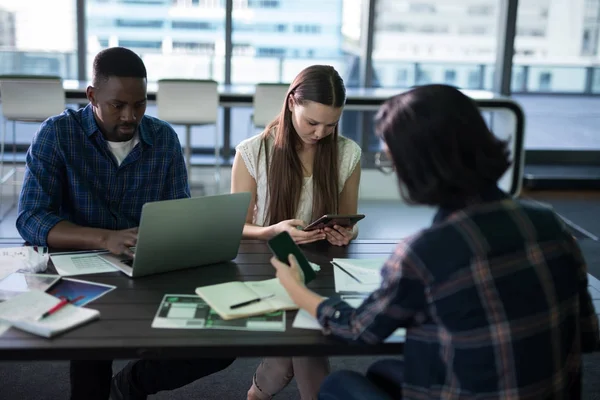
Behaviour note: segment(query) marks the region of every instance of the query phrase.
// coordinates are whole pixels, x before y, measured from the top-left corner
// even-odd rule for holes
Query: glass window
[[[0,0],[0,74],[47,75],[61,76],[63,79],[76,80],[78,75],[77,66],[76,20],[75,0],[31,0],[27,1],[11,0]],[[39,125],[38,123],[16,123],[16,132],[17,151],[24,153]],[[8,124],[8,134],[12,135],[12,124]],[[4,123],[0,112],[0,126]],[[0,101],[0,110],[2,105]]]
[[[347,87],[357,86],[359,69],[358,54],[361,38],[361,26],[362,0],[281,0],[277,1],[241,0],[233,3],[233,28],[232,37],[233,47],[231,83],[241,85],[252,85],[258,83],[290,83],[301,70],[310,65],[317,64],[331,65],[340,73]],[[231,137],[232,147],[248,136],[257,132],[251,125],[252,108],[232,108]],[[355,124],[346,122],[348,118],[355,118],[358,112],[346,111],[344,115],[342,133],[359,141],[359,127]],[[394,80],[399,77],[395,73]]]
[[[93,57],[102,49],[115,46],[124,46],[136,51],[143,59],[147,69],[149,81],[156,81],[162,78],[183,78],[224,80],[224,1],[218,0],[112,0],[109,8],[102,0],[86,0],[86,31],[88,53],[87,62],[88,79],[91,78]]]
[[[491,89],[496,52],[496,40],[498,12],[500,0],[491,0],[475,2],[468,0],[433,0],[425,1],[389,0],[376,1],[373,46],[373,58],[374,80],[380,87],[409,87],[416,84],[437,83],[445,83],[465,88],[476,89]],[[399,70],[405,68],[405,63],[413,63],[415,72],[406,82],[398,78]]]
[[[595,68],[599,60],[598,32],[600,27],[600,2],[596,0],[576,0],[562,1],[540,0],[520,0],[518,9],[512,84],[513,96],[522,106],[526,115],[525,148],[530,149],[600,150],[600,138],[597,112],[600,100],[588,95],[598,92],[598,80]]]
[[[353,56],[344,51],[342,37],[342,16],[344,3],[349,3],[353,13],[360,12],[360,1],[356,0],[282,0],[276,1],[248,0],[234,2],[232,39],[234,49],[243,47],[243,51],[234,51],[232,59],[232,73],[231,80],[233,84],[254,84],[258,82],[289,82],[305,67],[312,64],[331,64],[344,76],[351,70]]]
[[[66,79],[77,79],[76,38],[76,21],[75,0],[32,0],[28,1],[12,0],[0,0],[0,74],[21,74],[54,75],[60,76]]]

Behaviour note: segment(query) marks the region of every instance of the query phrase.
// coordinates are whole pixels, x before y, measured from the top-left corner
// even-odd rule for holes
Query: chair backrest
[[[0,99],[3,117],[7,120],[40,122],[52,116],[62,113],[65,109],[65,94],[61,78],[52,76],[4,75],[0,77]]]
[[[253,99],[253,105],[254,109],[253,114],[253,123],[255,127],[266,127],[281,111],[283,104],[289,85],[287,84],[260,83],[256,85],[255,92]]]
[[[158,88],[156,97],[158,118],[174,124],[190,125],[201,124],[216,124],[218,117],[219,95],[217,82],[213,80],[162,79],[158,81]]]

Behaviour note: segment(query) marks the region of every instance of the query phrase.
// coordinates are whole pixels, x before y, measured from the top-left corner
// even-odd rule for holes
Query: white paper
[[[5,333],[9,328],[10,330],[10,325],[6,323],[0,322],[0,336]]]
[[[380,287],[380,280],[374,283],[364,284],[357,281],[345,272],[338,267],[334,265],[334,275],[335,289],[337,293],[352,292],[366,293],[370,293],[374,291]]]
[[[51,255],[51,259],[56,270],[61,276],[68,276],[112,272],[119,271],[107,261],[97,255],[102,253],[95,252],[93,253],[82,253],[58,255]]]
[[[45,271],[47,267],[47,263],[49,258],[48,254],[41,254],[34,250],[34,248],[30,246],[23,246],[19,247],[4,248],[0,249],[0,279],[1,279],[16,271],[20,271],[32,273],[37,273]]]
[[[346,258],[335,258],[331,261],[334,266],[334,272],[335,288],[337,293],[346,292],[353,292],[370,293],[377,289],[381,284],[381,270],[387,258],[350,259]]]

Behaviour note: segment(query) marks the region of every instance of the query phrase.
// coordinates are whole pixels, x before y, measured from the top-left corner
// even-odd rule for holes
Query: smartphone
[[[289,262],[288,258],[289,254],[293,254],[298,262],[298,263],[304,274],[305,278],[305,283],[308,283],[316,278],[316,274],[300,248],[296,244],[288,233],[284,231],[267,241],[268,246],[275,256],[281,261],[287,264]]]
[[[328,214],[324,215],[311,223],[302,230],[309,231],[317,229],[322,229],[326,227],[333,227],[334,225],[338,225],[347,228],[351,228],[359,221],[366,216],[362,214],[346,215]]]

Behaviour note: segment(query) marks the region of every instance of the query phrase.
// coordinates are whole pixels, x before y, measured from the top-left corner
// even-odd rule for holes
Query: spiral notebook
[[[16,328],[30,333],[49,338],[82,325],[100,317],[99,311],[87,308],[79,307],[69,304],[47,317],[38,321],[37,318],[60,302],[60,299],[41,291],[33,290],[18,295],[4,302],[0,303],[0,322],[8,324]]]

